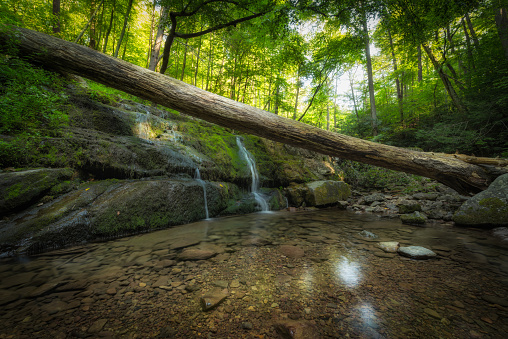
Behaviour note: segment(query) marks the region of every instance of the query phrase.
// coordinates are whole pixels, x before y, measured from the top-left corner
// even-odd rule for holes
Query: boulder
[[[316,181],[305,184],[296,185],[294,184],[289,187],[286,191],[288,196],[288,200],[290,205],[298,207],[303,205],[308,206],[323,206],[336,204],[340,201],[346,200],[351,195],[351,191],[348,184],[341,181],[323,180],[321,181]]]
[[[508,225],[508,174],[501,175],[490,185],[488,189],[475,195],[463,203],[457,212],[454,214],[453,219],[455,223],[460,225],[481,226],[504,226]]]
[[[58,169],[43,169],[36,169],[16,172],[0,173],[0,216],[17,211],[28,206],[49,193],[53,187],[62,186],[62,183],[70,180],[74,172],[73,170],[68,168]]]
[[[95,182],[84,185],[79,189],[64,195],[42,206],[37,206],[16,215],[11,220],[4,222],[0,231],[0,252],[9,252],[15,250],[19,252],[39,253],[47,250],[98,239],[137,233],[148,230],[159,229],[191,222],[205,218],[203,188],[196,180],[177,180],[161,179],[135,181],[107,180]],[[216,215],[225,208],[229,197],[227,186],[206,182],[209,214]]]
[[[400,255],[414,259],[430,259],[436,257],[437,255],[436,253],[426,248],[419,246],[409,246],[407,247],[399,247],[398,252]]]
[[[426,215],[417,211],[414,212],[409,214],[401,214],[400,218],[403,224],[426,224],[424,223],[428,220],[427,219]]]

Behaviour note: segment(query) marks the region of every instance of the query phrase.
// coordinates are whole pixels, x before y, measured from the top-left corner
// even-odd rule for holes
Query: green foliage
[[[339,165],[343,173],[344,181],[354,187],[374,188],[381,189],[393,190],[397,188],[407,193],[418,190],[422,184],[422,178],[418,176],[396,171],[348,160],[340,160]]]
[[[0,134],[14,135],[23,133],[33,135],[53,136],[58,135],[60,128],[68,122],[68,116],[60,109],[66,102],[65,96],[61,93],[63,82],[57,75],[32,66],[22,60],[3,58],[0,64],[0,113]]]

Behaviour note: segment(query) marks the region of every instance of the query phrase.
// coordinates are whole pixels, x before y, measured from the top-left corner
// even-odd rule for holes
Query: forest
[[[391,145],[420,149],[427,151],[498,157],[508,157],[508,32],[507,3],[503,0],[424,1],[406,0],[340,1],[282,0],[198,0],[176,1],[108,0],[6,0],[0,6],[0,21],[59,37],[180,80],[208,91],[273,113],[327,130]],[[3,116],[2,132],[16,128],[16,118]]]

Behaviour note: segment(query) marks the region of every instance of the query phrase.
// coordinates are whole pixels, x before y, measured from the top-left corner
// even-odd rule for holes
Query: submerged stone
[[[210,250],[205,250],[194,248],[185,248],[179,256],[180,260],[201,260],[208,259],[216,255],[218,253],[217,252]]]
[[[202,296],[201,300],[201,304],[203,311],[208,311],[213,309],[219,305],[220,303],[226,299],[228,295],[226,292],[222,291],[212,291]]]
[[[436,257],[437,255],[436,253],[426,248],[419,246],[409,246],[407,247],[399,247],[398,252],[400,254],[403,256],[408,257],[414,259],[430,259]]]
[[[483,225],[488,226],[492,225],[499,226],[504,226],[508,225],[508,174],[501,175],[490,185],[488,189],[475,195],[465,202],[462,205],[453,217],[453,221],[458,224],[463,225]]]
[[[371,232],[366,230],[364,230],[360,232],[359,231],[359,235],[364,238],[371,239],[379,238],[378,237],[378,236]]]
[[[279,247],[279,251],[286,256],[292,258],[300,258],[304,256],[304,250],[297,246],[286,245],[282,245]]]

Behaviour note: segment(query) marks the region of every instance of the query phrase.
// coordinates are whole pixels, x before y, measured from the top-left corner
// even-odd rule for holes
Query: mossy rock
[[[351,191],[349,185],[341,181],[324,180],[322,181],[317,181],[305,184],[294,184],[286,189],[289,204],[296,207],[301,207],[304,202],[306,206],[324,206],[336,204],[340,201],[346,200],[351,195]]]
[[[47,194],[53,187],[53,193],[60,193],[66,189],[62,185],[63,182],[70,180],[74,173],[72,169],[67,168],[61,169],[47,169],[43,168],[16,172],[0,173],[0,215],[4,215],[15,212],[30,205]]]
[[[462,205],[452,218],[458,225],[481,226],[504,226],[508,225],[508,174],[500,176],[490,185],[488,189],[475,195],[465,202]]]
[[[120,180],[113,179],[84,184],[79,189],[64,195],[42,206],[35,206],[31,209],[19,214],[4,224],[0,230],[0,252],[16,251],[21,252],[36,253],[78,243],[107,238],[111,238],[188,223],[205,218],[203,186],[195,180],[171,180],[167,179],[151,180]],[[205,182],[208,206],[210,216],[215,216],[227,207],[227,202],[237,194],[238,188],[231,184],[210,182]]]
[[[427,220],[427,218],[424,214],[417,211],[414,212],[410,214],[401,214],[400,218],[403,224],[411,224],[416,225],[425,224]]]

